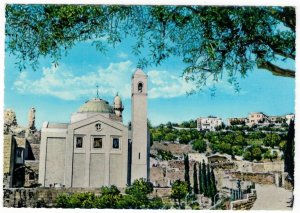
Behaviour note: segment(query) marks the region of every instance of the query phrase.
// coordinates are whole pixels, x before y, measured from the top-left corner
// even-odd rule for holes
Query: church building
[[[119,187],[124,187],[132,182],[136,179],[142,178],[149,179],[149,150],[150,148],[149,135],[147,124],[147,76],[141,69],[137,69],[132,76],[131,103],[131,125],[128,127],[122,123],[122,112],[124,109],[120,96],[116,95],[112,106],[106,101],[98,97],[89,100],[80,107],[79,110],[71,115],[70,123],[58,123],[44,122],[41,131],[40,159],[39,164],[39,183],[43,186],[63,185],[66,187],[100,187],[104,185],[115,185]]]

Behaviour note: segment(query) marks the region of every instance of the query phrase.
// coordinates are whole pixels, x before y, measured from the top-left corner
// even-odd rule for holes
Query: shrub
[[[161,157],[159,158],[162,160],[172,160],[174,157],[170,151],[158,150],[157,151],[157,155]]]
[[[147,195],[153,192],[153,187],[152,183],[148,182],[143,179],[139,179],[134,181],[134,182],[131,186],[127,187],[125,191],[128,194],[122,195],[116,186],[110,186],[112,187],[104,186],[101,189],[101,196],[95,196],[95,194],[90,192],[69,194],[63,193],[58,195],[55,201],[55,206],[58,208],[97,208],[101,209],[105,208],[122,209],[158,209],[165,208],[161,198],[156,197],[150,200]]]
[[[206,142],[204,140],[200,139],[196,140],[195,140],[192,145],[192,148],[200,153],[204,153],[206,151],[207,147]]]
[[[177,199],[179,207],[181,204],[181,200],[185,198],[185,197],[188,193],[189,191],[188,187],[188,183],[185,182],[180,180],[176,180],[172,185],[171,194],[171,198],[172,198],[176,201]]]
[[[117,201],[116,206],[116,208],[119,209],[135,209],[139,208],[139,203],[136,197],[135,197],[131,195],[124,195]]]
[[[68,206],[70,197],[68,194],[64,193],[60,194],[59,194],[56,199],[55,202],[55,206],[58,208],[71,208]]]
[[[245,160],[252,161],[253,160],[252,157],[252,153],[250,151],[246,151],[243,156],[244,161]]]
[[[262,152],[260,148],[259,147],[255,147],[254,149],[253,147],[252,153],[253,159],[258,160],[256,161],[260,161],[262,158]]]
[[[158,197],[154,197],[154,198],[150,200],[149,207],[147,208],[152,209],[162,209],[164,205],[163,206],[163,202],[162,199]]]

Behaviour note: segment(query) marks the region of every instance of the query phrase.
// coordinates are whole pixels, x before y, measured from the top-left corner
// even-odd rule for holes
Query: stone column
[[[35,113],[36,111],[34,107],[33,107],[29,110],[28,119],[28,127],[29,133],[32,133],[36,131],[35,122]]]

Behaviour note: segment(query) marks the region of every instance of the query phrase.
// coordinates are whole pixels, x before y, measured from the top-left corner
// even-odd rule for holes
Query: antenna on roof
[[[97,89],[96,97],[99,98],[99,90],[98,92],[99,87],[97,83],[96,87]]]

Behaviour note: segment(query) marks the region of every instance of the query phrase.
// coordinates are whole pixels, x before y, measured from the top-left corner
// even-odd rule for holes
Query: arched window
[[[141,93],[142,93],[143,89],[143,83],[139,82],[138,85],[138,92]]]

